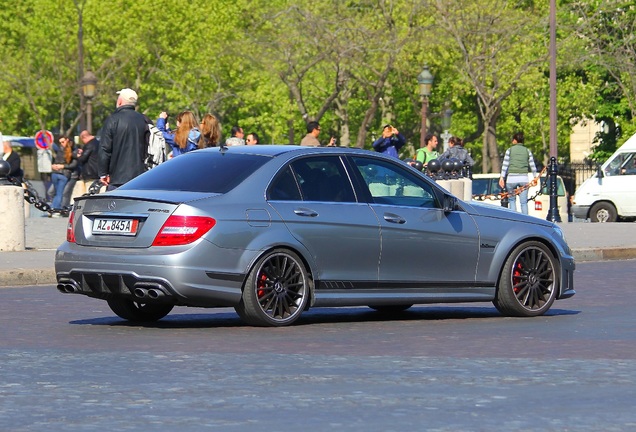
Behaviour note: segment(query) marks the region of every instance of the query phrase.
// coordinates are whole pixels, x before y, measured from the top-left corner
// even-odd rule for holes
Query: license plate
[[[134,235],[137,233],[138,223],[138,219],[125,219],[103,218],[98,218],[93,221],[92,233],[95,234],[122,235]]]

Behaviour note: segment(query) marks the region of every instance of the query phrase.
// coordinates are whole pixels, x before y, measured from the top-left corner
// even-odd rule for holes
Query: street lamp
[[[430,96],[434,77],[429,70],[428,65],[425,65],[424,68],[417,78],[419,86],[419,90],[422,101],[422,105],[421,114],[422,120],[421,133],[420,148],[423,148],[425,145],[425,137],[427,130],[426,119],[428,108],[428,97]]]
[[[442,126],[443,132],[441,136],[443,140],[443,148],[445,152],[449,146],[449,140],[452,135],[449,132],[451,125],[451,117],[453,113],[452,109],[448,108],[449,102],[446,103],[447,108],[443,111],[442,122]]]
[[[96,88],[97,82],[97,78],[92,71],[88,70],[83,76],[81,81],[81,85],[82,93],[86,101],[86,112],[87,130],[92,133],[92,99],[95,95]]]

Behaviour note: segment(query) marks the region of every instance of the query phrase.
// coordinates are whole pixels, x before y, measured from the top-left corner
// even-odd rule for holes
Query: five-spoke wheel
[[[544,314],[551,306],[555,299],[558,288],[557,284],[559,271],[559,265],[557,260],[546,246],[540,242],[532,241],[521,244],[515,248],[506,261],[500,276],[498,286],[496,298],[493,302],[497,309],[502,313],[509,316],[538,316]]]
[[[284,249],[277,249],[269,252],[259,259],[249,274],[243,289],[243,294],[240,304],[235,308],[240,317],[249,324],[260,326],[282,326],[291,324],[298,319],[305,308],[310,294],[309,289],[309,278],[303,262],[294,252]]]

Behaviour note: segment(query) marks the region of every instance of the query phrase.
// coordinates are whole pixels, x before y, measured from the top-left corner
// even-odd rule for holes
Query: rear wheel
[[[509,316],[528,317],[541,315],[548,311],[555,299],[558,287],[558,278],[560,274],[558,262],[546,246],[539,242],[532,241],[524,243],[515,248],[506,261],[500,276],[498,286],[496,298],[493,302],[497,309],[503,314]]]
[[[291,251],[283,249],[278,249],[270,252],[259,259],[249,274],[244,287],[241,302],[235,309],[241,318],[248,324],[259,326],[283,326],[291,324],[298,319],[307,304],[309,296],[309,280],[307,272],[301,259]]]
[[[134,322],[152,322],[157,321],[169,314],[174,306],[170,304],[165,304],[139,303],[126,299],[116,298],[107,300],[109,306],[115,314],[124,319]]]
[[[600,202],[593,205],[590,210],[590,218],[592,222],[617,222],[617,212],[615,208],[611,203],[605,202]]]

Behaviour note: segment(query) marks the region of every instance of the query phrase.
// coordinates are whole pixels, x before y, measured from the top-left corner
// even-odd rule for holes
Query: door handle
[[[389,213],[385,213],[383,217],[387,222],[400,224],[404,224],[406,221],[405,219],[398,215]]]
[[[294,210],[294,213],[299,216],[315,217],[319,215],[318,214],[317,212],[313,210],[305,208],[298,208]]]

